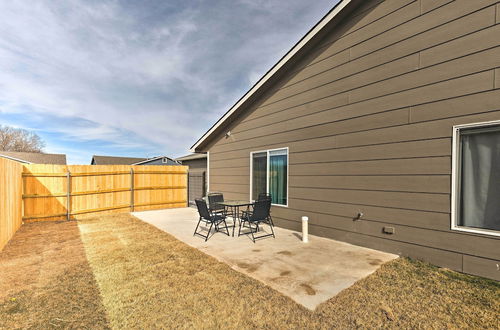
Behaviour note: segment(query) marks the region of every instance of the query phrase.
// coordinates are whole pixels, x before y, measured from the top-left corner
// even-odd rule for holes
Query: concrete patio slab
[[[301,233],[275,227],[276,238],[266,238],[258,241],[254,244],[247,236],[229,237],[221,233],[216,233],[206,242],[200,237],[192,236],[198,219],[197,209],[191,208],[173,209],[148,211],[131,213],[136,217],[159,228],[171,234],[180,240],[228,264],[234,269],[263,282],[281,293],[290,297],[307,308],[313,310],[321,303],[329,299],[356,282],[377,270],[381,264],[394,259],[399,256],[337,241],[309,235],[309,243],[302,243],[301,238]],[[267,229],[264,224],[263,229]]]

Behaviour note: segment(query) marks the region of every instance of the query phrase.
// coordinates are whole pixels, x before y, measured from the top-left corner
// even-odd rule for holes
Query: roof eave
[[[19,162],[26,164],[31,164],[33,163],[25,160],[24,160],[9,156],[2,154],[0,154],[0,157],[3,157],[8,159],[11,160]]]
[[[140,164],[148,162],[153,161],[164,158],[166,158],[172,161],[177,163],[177,161],[176,160],[166,156],[160,156],[156,157],[153,157],[155,158],[147,159],[136,163],[130,164],[133,165],[140,165]]]
[[[262,78],[246,93],[200,138],[189,150],[192,153],[201,152],[197,149],[213,134],[258,90],[272,77],[308,43],[315,36],[345,8],[350,3],[355,0],[341,0],[338,4],[317,23],[307,34],[284,55]]]

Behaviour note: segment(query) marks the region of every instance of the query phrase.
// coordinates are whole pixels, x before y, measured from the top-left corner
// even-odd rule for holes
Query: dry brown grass
[[[41,223],[25,225],[17,232],[13,239],[0,254],[0,329],[6,329],[99,328],[108,328],[105,311],[102,304],[97,284],[87,261],[76,222],[64,222],[62,223]]]
[[[87,219],[79,222],[87,255],[101,290],[111,326],[119,328],[287,328],[500,328],[500,283],[464,275],[406,259],[400,259],[382,266],[376,273],[349,288],[311,312],[263,284],[238,272],[163,232],[126,214]]]

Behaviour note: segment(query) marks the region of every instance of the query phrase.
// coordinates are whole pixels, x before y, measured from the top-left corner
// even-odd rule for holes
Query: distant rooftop
[[[17,161],[24,163],[43,164],[48,164],[65,165],[67,164],[66,159],[66,154],[51,154],[45,153],[23,152],[0,151],[0,157],[8,158]]]
[[[192,154],[191,154],[177,158],[174,160],[179,161],[192,160],[196,159],[200,159],[207,158],[207,155],[204,153],[194,153]]]
[[[148,158],[123,157],[111,156],[104,156],[94,155],[91,162],[92,165],[130,165],[143,161],[147,160]]]

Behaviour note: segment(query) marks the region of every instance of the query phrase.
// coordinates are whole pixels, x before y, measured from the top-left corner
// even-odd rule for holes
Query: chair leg
[[[275,234],[273,228],[274,227],[272,223],[272,219],[269,225],[270,225],[270,227],[272,234],[273,238],[275,238]]]
[[[274,226],[274,225],[271,215],[269,215],[269,220],[272,226]]]
[[[201,222],[201,217],[200,217],[197,225],[194,232],[193,236],[195,236],[197,233],[198,228]]]
[[[255,245],[255,239],[254,232],[251,226],[251,222],[249,222],[251,233],[252,239]],[[257,226],[258,229],[258,223],[256,224]]]
[[[226,230],[227,235],[230,236],[229,230],[227,226],[227,224],[225,220],[225,219],[220,222],[223,222]]]
[[[208,232],[205,239],[205,243],[208,239],[213,225],[213,222],[211,222]]]
[[[234,238],[234,234],[236,225],[236,210],[234,207],[232,210],[232,216],[233,224],[232,235]],[[241,224],[241,221],[240,222]]]
[[[255,243],[257,239],[273,236],[271,237],[275,238],[275,233],[272,225],[270,221],[261,221],[264,223],[269,225],[271,230],[271,233],[258,236],[253,235],[258,232],[257,229],[260,224],[260,222],[255,222],[256,226],[256,227],[255,231],[251,225],[253,223],[249,222],[249,224],[250,228],[251,226],[251,230],[250,234],[252,235],[252,239],[254,243]]]
[[[244,226],[245,220],[243,219],[241,220],[240,221],[238,233],[238,238],[241,234],[241,231],[242,223]]]

